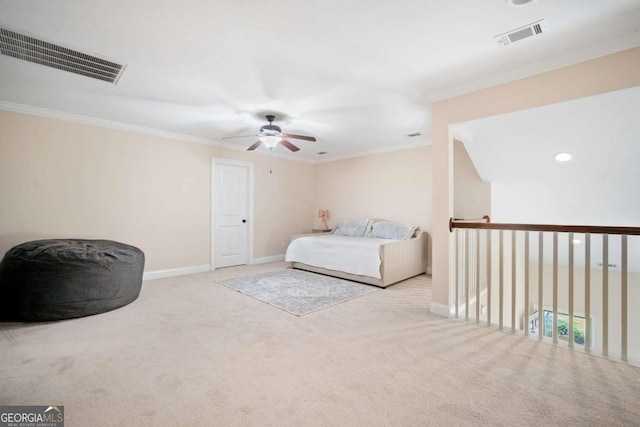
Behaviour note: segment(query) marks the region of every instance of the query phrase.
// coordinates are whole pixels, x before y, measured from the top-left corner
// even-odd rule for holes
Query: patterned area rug
[[[295,269],[288,269],[227,280],[219,283],[297,316],[302,316],[378,290],[380,289],[372,286]]]

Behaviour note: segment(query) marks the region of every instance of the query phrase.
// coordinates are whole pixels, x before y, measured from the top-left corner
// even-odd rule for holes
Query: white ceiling
[[[293,141],[302,149],[293,156],[308,160],[323,160],[430,143],[430,102],[582,61],[640,45],[640,0],[539,0],[526,6],[510,6],[506,0],[403,0],[395,2],[377,0],[323,1],[278,0],[181,0],[91,1],[83,0],[0,0],[0,23],[56,43],[119,61],[128,65],[117,86],[0,55],[0,100],[5,109],[15,103],[192,136],[202,141],[243,149],[256,141],[252,137],[221,141],[221,137],[256,133],[266,113],[275,113],[284,132],[314,135],[319,142]],[[493,36],[544,18],[547,24],[546,33],[500,48]],[[412,139],[405,135],[418,131],[424,136]]]
[[[568,167],[572,174],[589,175],[601,181],[623,173],[639,174],[640,170],[637,166],[640,159],[640,121],[638,117],[640,110],[640,86],[627,89],[531,109],[471,121],[455,125],[454,132],[464,143],[483,181],[495,182],[528,180],[532,177],[539,180],[542,168],[544,177],[563,182]],[[573,157],[569,163],[559,163],[553,159],[558,152],[570,152]],[[628,176],[628,182],[640,182],[640,174],[635,181]]]

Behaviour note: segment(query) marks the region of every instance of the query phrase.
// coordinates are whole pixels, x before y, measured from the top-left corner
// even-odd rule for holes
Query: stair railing
[[[629,239],[640,235],[640,227],[491,223],[489,216],[480,219],[468,220],[450,218],[449,229],[455,234],[455,274],[453,282],[454,316],[500,328],[510,327],[512,332],[520,332],[524,335],[537,334],[539,340],[549,336],[555,345],[561,336],[572,349],[576,343],[584,346],[584,352],[592,352],[595,346],[603,356],[609,357],[610,328],[621,331],[616,336],[621,348],[614,354],[624,361],[629,361],[629,338],[638,336],[632,357],[640,360],[640,324],[629,324],[629,308],[631,303],[640,305],[640,283],[634,282],[630,301],[629,266]],[[614,235],[621,243],[612,250],[621,263],[612,265],[610,255],[610,240]],[[584,238],[584,259],[575,258],[575,243],[583,243],[575,237]],[[635,279],[639,277],[640,252],[636,251],[633,261]],[[594,267],[592,253],[596,253],[603,260]],[[595,267],[603,271],[594,282],[592,271]],[[552,243],[551,260],[544,250],[547,243]],[[565,248],[559,249],[559,235],[568,242]],[[567,266],[569,271],[559,279],[559,268]],[[581,271],[580,283],[576,283],[576,263]],[[602,241],[601,248],[591,247],[595,238]],[[544,285],[551,286],[551,304],[544,303],[550,299]],[[559,306],[560,296],[567,303],[562,311]],[[597,344],[593,337],[596,325],[599,333]],[[550,283],[544,278],[550,269],[552,273]],[[531,248],[537,246],[537,257],[531,254]],[[640,249],[640,239],[636,239],[634,249]],[[559,250],[568,254],[559,261]],[[574,308],[580,303],[583,307],[578,314]],[[597,325],[592,314],[599,310]],[[551,233],[552,240],[545,239],[545,233]],[[537,280],[531,284],[532,275],[537,274]],[[577,298],[577,291],[583,294],[580,302]],[[537,271],[529,268],[537,263]],[[537,233],[537,239],[532,239],[532,233]],[[615,269],[615,281],[610,280]],[[578,325],[578,321],[584,321],[583,326]]]

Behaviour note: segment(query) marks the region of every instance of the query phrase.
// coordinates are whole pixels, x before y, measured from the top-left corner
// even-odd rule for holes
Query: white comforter
[[[381,279],[380,268],[380,245],[387,243],[395,242],[398,240],[361,237],[352,237],[322,234],[324,235],[305,236],[292,240],[287,250],[285,260],[289,262],[298,262],[318,267],[360,275]]]

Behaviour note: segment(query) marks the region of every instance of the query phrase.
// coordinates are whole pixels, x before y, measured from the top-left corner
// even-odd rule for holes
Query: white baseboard
[[[271,256],[267,257],[255,258],[253,259],[252,264],[263,264],[267,263],[284,261],[285,259],[285,255],[283,254],[281,255]]]
[[[207,265],[203,265],[163,270],[144,272],[143,275],[143,281],[186,275],[211,271],[211,267],[208,263]]]
[[[447,305],[432,302],[430,305],[430,312],[433,314],[443,317],[449,318],[450,316],[450,307]]]

